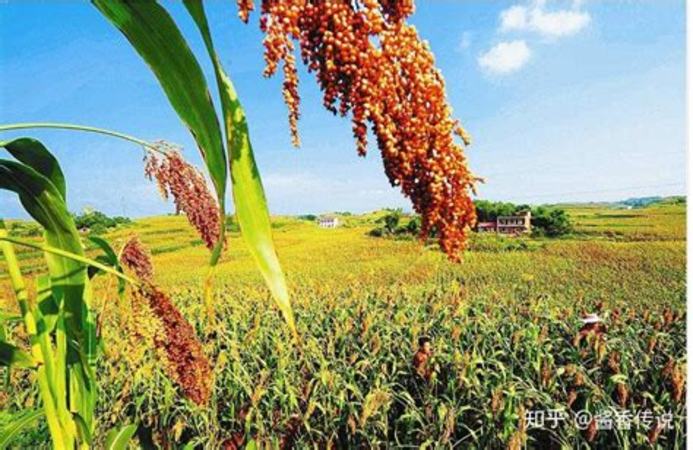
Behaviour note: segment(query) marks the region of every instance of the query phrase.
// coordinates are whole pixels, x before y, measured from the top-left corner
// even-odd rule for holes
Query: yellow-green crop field
[[[581,205],[567,207],[577,231],[567,238],[502,238],[474,235],[462,264],[451,263],[435,248],[416,241],[369,237],[377,215],[345,217],[345,226],[332,230],[296,218],[275,217],[274,238],[290,287],[302,343],[300,350],[293,342],[238,233],[231,233],[226,253],[216,271],[213,309],[205,303],[203,289],[209,253],[183,217],[157,217],[138,220],[107,235],[116,248],[135,232],[152,251],[156,280],[195,326],[214,368],[214,394],[208,407],[197,407],[176,393],[150,342],[157,325],[138,304],[118,297],[113,279],[98,277],[93,289],[105,354],[97,371],[101,392],[98,409],[100,431],[125,423],[139,424],[137,444],[162,448],[302,448],[650,448],[685,448],[685,205],[664,204],[630,210]],[[39,402],[37,390],[26,373],[15,369],[0,395],[1,411],[16,411]],[[411,364],[419,336],[431,336],[434,351],[430,382],[415,376]],[[585,313],[597,313],[605,320],[606,334],[576,340]],[[48,430],[42,424],[24,435],[16,447],[48,446]],[[38,252],[17,248],[25,273],[38,275],[44,268]],[[0,260],[0,298],[3,308],[13,308],[15,303]],[[536,427],[537,411],[560,418]],[[21,342],[20,328],[9,330],[11,338]]]

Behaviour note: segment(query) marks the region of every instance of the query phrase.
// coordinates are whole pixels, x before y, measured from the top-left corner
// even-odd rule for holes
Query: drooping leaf
[[[0,340],[0,366],[7,367],[32,368],[36,367],[36,363],[30,354],[9,343]]]
[[[21,412],[11,419],[9,423],[0,428],[0,449],[8,448],[13,441],[19,434],[39,420],[44,414],[42,410],[30,410]]]
[[[236,213],[242,234],[271,292],[273,297],[295,337],[298,337],[286,282],[275,248],[272,233],[269,211],[261,179],[250,140],[248,126],[244,111],[231,80],[225,72],[215,51],[203,5],[200,0],[185,0],[185,5],[200,30],[208,52],[213,64],[221,101],[228,149],[232,182],[232,189]]]
[[[66,185],[63,173],[57,160],[46,148],[41,142],[32,138],[24,137],[0,143],[0,147],[4,147],[14,158],[32,168],[52,182],[65,201],[66,196]]]
[[[109,243],[104,239],[98,236],[89,236],[89,240],[96,245],[103,251],[103,255],[98,255],[95,260],[107,266],[111,267],[118,272],[123,273],[123,270],[120,264],[120,262],[116,253]],[[89,266],[88,271],[89,277],[90,279],[102,271],[94,266]],[[125,289],[125,281],[118,277],[118,290],[119,294],[123,294]]]
[[[131,424],[119,428],[115,428],[110,431],[107,435],[106,440],[106,450],[121,450],[126,449],[128,443],[137,430],[137,425]]]
[[[161,5],[152,0],[125,2],[118,0],[92,0],[92,2],[107,19],[120,30],[150,67],[166,94],[171,104],[183,122],[187,125],[196,141],[214,185],[222,214],[223,225],[224,200],[227,178],[226,155],[223,144],[221,130],[204,75],[198,62],[172,18]]]
[[[0,160],[0,189],[6,189],[17,193],[22,204],[28,213],[43,227],[47,246],[81,256],[83,252],[78,233],[73,220],[62,197],[55,186],[45,177],[30,167],[14,161]],[[88,311],[83,299],[84,284],[86,280],[86,266],[78,261],[53,253],[45,253],[51,279],[51,285],[57,302],[64,302],[70,322],[70,328],[76,338],[81,339],[87,337],[82,335],[83,325],[87,318]]]

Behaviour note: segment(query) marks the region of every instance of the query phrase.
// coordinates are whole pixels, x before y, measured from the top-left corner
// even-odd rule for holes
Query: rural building
[[[497,225],[495,221],[491,221],[493,222],[479,222],[477,225],[477,231],[480,232],[496,232],[497,230]]]
[[[339,219],[338,217],[329,215],[330,216],[322,216],[318,218],[318,225],[322,228],[337,228],[339,225]]]
[[[517,214],[510,216],[500,216],[493,222],[481,222],[477,224],[477,232],[495,232],[501,234],[507,234],[516,235],[531,232],[531,211],[522,211]]]

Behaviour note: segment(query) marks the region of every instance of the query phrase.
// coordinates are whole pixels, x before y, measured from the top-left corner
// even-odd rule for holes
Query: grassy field
[[[100,278],[95,287],[96,305],[102,319],[105,354],[99,370],[103,394],[99,412],[102,431],[117,423],[138,423],[140,443],[175,449],[189,443],[207,448],[242,448],[249,445],[289,448],[421,447],[496,448],[629,448],[638,447],[685,448],[683,377],[685,370],[685,205],[663,205],[631,210],[579,205],[567,208],[575,224],[575,234],[561,239],[504,238],[474,235],[461,265],[448,262],[441,253],[416,241],[368,237],[376,215],[346,217],[345,226],[332,230],[320,229],[312,222],[276,217],[274,235],[291,289],[303,346],[300,351],[294,346],[238,234],[231,233],[228,249],[216,273],[215,320],[211,320],[202,295],[208,252],[183,217],[157,217],[139,220],[107,235],[115,247],[135,232],[152,251],[157,280],[196,327],[214,367],[215,391],[208,408],[197,408],[177,395],[148,342],[157,326],[138,304],[119,300],[112,280]],[[0,393],[0,409],[12,411],[36,402],[37,396],[22,373],[13,371],[9,388]],[[640,418],[629,427],[579,430],[573,423],[581,410],[596,416],[624,412]],[[411,361],[421,334],[433,338],[432,379],[426,382],[412,373]],[[581,315],[596,312],[606,319],[607,334],[576,342]],[[565,416],[556,426],[534,427],[524,419],[527,412],[557,410]],[[18,248],[26,273],[40,273],[43,264],[37,253]],[[4,308],[13,308],[13,298],[0,260],[0,298]],[[42,425],[24,437],[18,448],[39,443],[48,436]],[[648,409],[653,415],[651,422],[640,414]],[[22,340],[18,329],[12,337]]]

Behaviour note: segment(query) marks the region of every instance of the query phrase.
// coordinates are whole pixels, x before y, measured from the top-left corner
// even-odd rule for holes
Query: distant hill
[[[649,206],[655,204],[686,204],[686,196],[671,196],[667,197],[655,196],[648,197],[630,198],[626,200],[616,203],[629,207],[638,208]]]
[[[661,204],[686,204],[687,201],[686,196],[649,196],[647,197],[636,197],[618,201],[576,202],[563,202],[550,205],[553,206],[568,208],[575,207],[590,207],[609,208],[622,209],[641,208]]]

